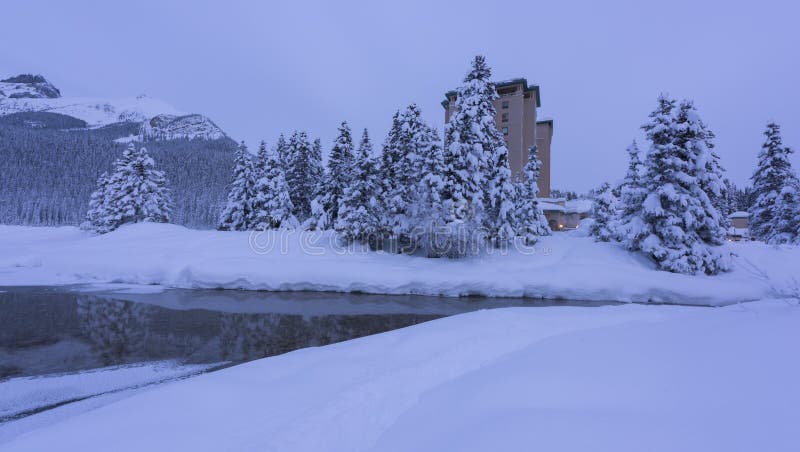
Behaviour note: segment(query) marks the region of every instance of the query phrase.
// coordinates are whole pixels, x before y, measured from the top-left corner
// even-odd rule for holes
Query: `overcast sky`
[[[67,96],[128,97],[143,93],[162,99],[184,111],[206,114],[234,138],[254,145],[261,137],[273,144],[279,133],[303,128],[329,148],[339,122],[347,119],[357,134],[367,126],[378,149],[389,126],[393,111],[415,101],[429,122],[441,127],[443,123],[442,94],[460,83],[474,54],[485,54],[497,80],[524,76],[541,87],[542,105],[540,116],[554,118],[552,186],[583,191],[624,174],[627,143],[641,136],[639,129],[662,91],[678,98],[694,98],[704,119],[716,133],[718,149],[733,181],[740,185],[751,175],[766,121],[774,120],[782,124],[785,143],[800,149],[800,32],[800,9],[794,1],[669,1],[665,2],[467,1],[324,2],[186,1],[81,2],[73,1],[4,2],[0,30],[0,78],[25,72],[42,73]]]

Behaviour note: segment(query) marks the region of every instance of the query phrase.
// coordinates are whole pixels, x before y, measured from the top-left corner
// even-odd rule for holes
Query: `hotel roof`
[[[516,78],[508,80],[494,82],[496,89],[515,85],[522,84],[524,93],[535,92],[535,97],[536,107],[541,107],[540,90],[538,85],[528,85],[527,79],[523,78]],[[456,94],[456,90],[452,90],[445,93],[446,99],[441,103],[444,108],[448,108],[450,97]]]

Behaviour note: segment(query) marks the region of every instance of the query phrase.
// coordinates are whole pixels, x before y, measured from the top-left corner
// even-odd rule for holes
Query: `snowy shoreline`
[[[785,346],[800,340],[800,309],[780,300],[765,300],[743,306],[707,309],[666,306],[617,305],[594,308],[562,307],[489,309],[437,320],[415,326],[322,347],[304,349],[159,386],[19,435],[0,445],[1,450],[47,450],[57,443],[63,451],[105,450],[112,443],[118,451],[175,450],[407,451],[412,450],[698,450],[794,450],[800,393],[796,384],[800,369]]]
[[[255,244],[250,233],[195,230],[168,224],[133,224],[101,237],[72,227],[47,228],[43,227],[0,226],[0,286],[91,284],[161,285],[168,288],[346,292],[395,295],[518,297],[536,299],[662,303],[717,306],[790,294],[798,288],[793,269],[800,268],[800,247],[765,245],[757,242],[727,244],[722,249],[732,254],[733,271],[717,276],[691,276],[658,271],[650,260],[612,243],[598,243],[574,233],[562,233],[542,238],[532,256],[515,251],[459,260],[437,259],[334,248],[331,234],[264,232]]]

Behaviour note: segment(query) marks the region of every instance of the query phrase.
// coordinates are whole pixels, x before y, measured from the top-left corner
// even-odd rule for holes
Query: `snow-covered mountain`
[[[222,138],[226,136],[224,132],[212,121],[207,117],[197,114],[184,115],[180,116],[161,114],[143,122],[140,135],[145,140],[169,140],[187,138],[200,138],[210,140]]]
[[[0,116],[23,112],[51,112],[69,116],[85,121],[89,127],[98,127],[121,122],[142,122],[142,135],[128,139],[169,140],[183,138],[216,139],[226,137],[225,133],[208,118],[198,114],[187,114],[160,100],[145,95],[119,99],[62,97],[59,90],[40,75],[21,75],[3,80],[0,84]]]
[[[0,80],[0,99],[7,98],[59,98],[61,92],[40,75],[22,74],[17,76],[2,80]]]

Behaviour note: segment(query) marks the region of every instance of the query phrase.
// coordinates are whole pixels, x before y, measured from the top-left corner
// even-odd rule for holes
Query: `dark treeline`
[[[116,138],[137,133],[140,125],[136,123],[120,123],[96,129],[71,129],[82,125],[73,118],[49,113],[25,113],[0,117],[0,223],[43,226],[64,225],[78,225],[84,221],[90,196],[101,173],[108,171],[127,145],[114,142]],[[226,185],[232,167],[234,142],[227,138],[213,141],[199,140],[156,141],[144,143],[151,155],[166,173],[174,204],[173,222],[195,228],[210,228],[215,226],[226,195]]]

